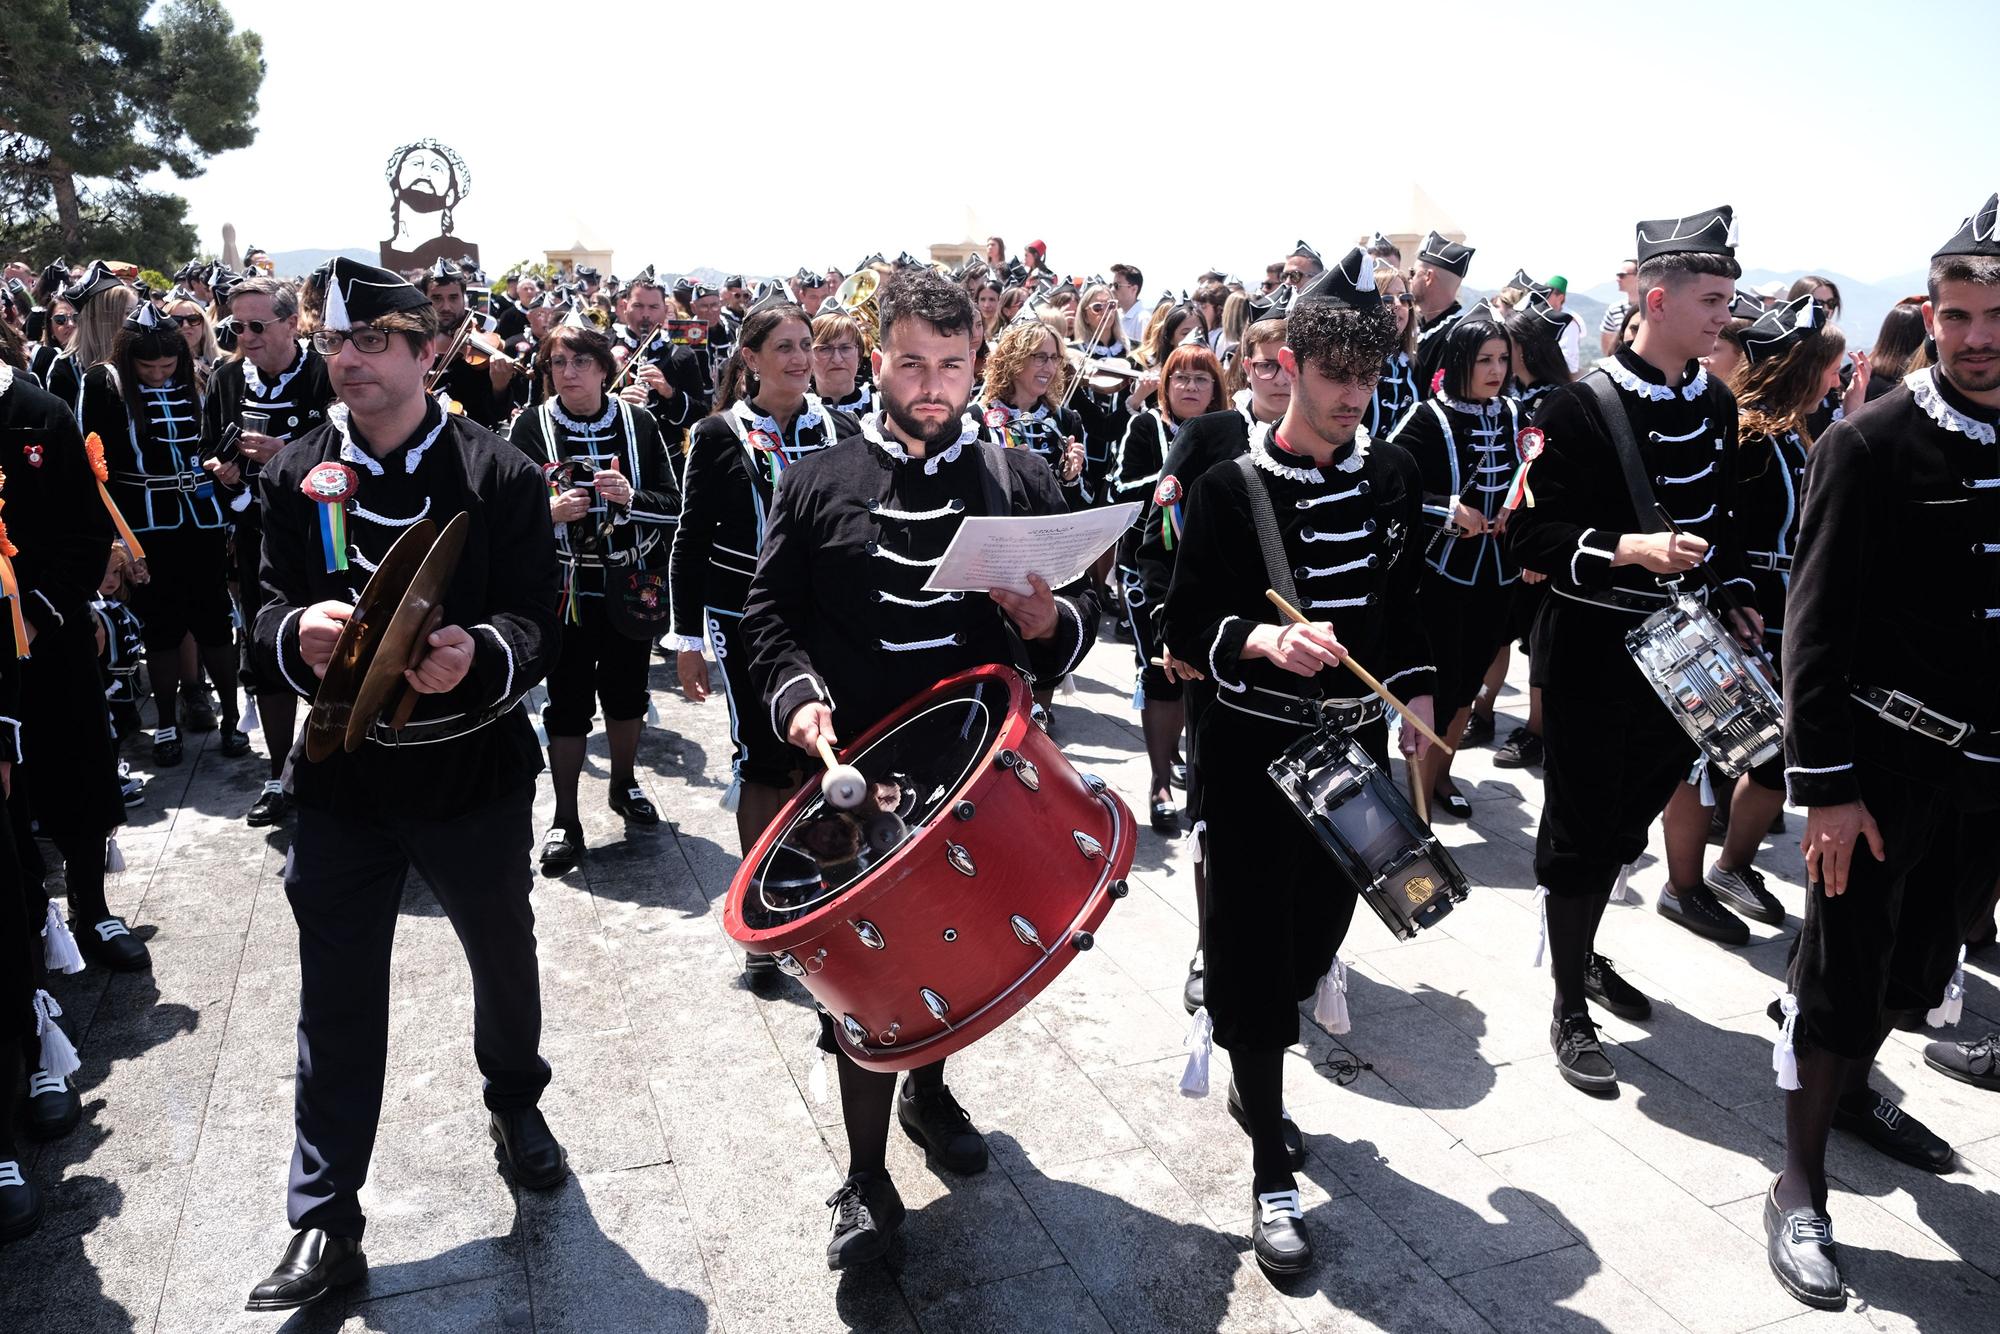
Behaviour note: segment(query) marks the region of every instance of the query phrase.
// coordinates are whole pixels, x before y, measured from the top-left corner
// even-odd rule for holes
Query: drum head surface
[[[970,681],[935,700],[856,753],[842,757],[861,771],[870,785],[870,794],[858,810],[844,811],[832,807],[816,791],[758,863],[742,904],[744,924],[755,930],[769,930],[803,918],[839,897],[947,810],[999,736],[1008,716],[1009,693],[999,681]]]
[[[314,697],[304,733],[307,759],[320,762],[342,748],[351,711],[377,645],[434,542],[437,530],[434,522],[426,518],[404,530],[370,578],[338,640]]]

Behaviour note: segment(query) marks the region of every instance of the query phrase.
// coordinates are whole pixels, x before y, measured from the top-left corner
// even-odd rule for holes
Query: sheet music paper
[[[1136,520],[1142,503],[1128,502],[1069,514],[965,518],[924,588],[928,591],[989,591],[998,588],[1024,594],[1029,593],[1028,574],[1038,574],[1054,589],[1078,579]]]

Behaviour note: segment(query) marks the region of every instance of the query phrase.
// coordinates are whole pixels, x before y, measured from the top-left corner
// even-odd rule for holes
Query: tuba
[[[836,309],[852,316],[866,328],[873,330],[878,320],[876,297],[881,283],[881,276],[871,268],[864,268],[843,280],[827,309]]]

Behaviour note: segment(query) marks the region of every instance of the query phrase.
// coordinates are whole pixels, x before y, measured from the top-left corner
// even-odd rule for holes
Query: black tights
[[[1810,1206],[1824,1213],[1827,1196],[1825,1156],[1835,1108],[1844,1096],[1865,1089],[1874,1058],[1893,1027],[1887,1015],[1868,1058],[1850,1058],[1823,1048],[1800,1047],[1796,1053],[1800,1087],[1786,1094],[1786,1141],[1784,1169],[1775,1192],[1781,1209]]]
[[[156,707],[156,727],[178,727],[180,701],[184,684],[190,691],[199,687],[199,678],[184,683],[177,646],[173,652],[153,652],[149,646],[147,665]],[[234,642],[217,645],[199,645],[198,650],[201,661],[220,696],[222,721],[230,728],[236,727],[239,720],[237,688],[238,653]]]
[[[1604,893],[1585,896],[1560,896],[1550,892],[1544,901],[1547,920],[1548,950],[1555,987],[1554,1013],[1557,1018],[1587,1012],[1587,1001],[1584,985],[1585,972],[1594,947],[1595,934],[1609,901],[1609,888]]]
[[[835,1052],[844,1121],[849,1151],[848,1173],[886,1172],[886,1146],[896,1084],[895,1072],[865,1070],[842,1050]],[[908,1081],[914,1088],[929,1090],[943,1085],[944,1060],[909,1070]]]
[[[1258,1195],[1295,1189],[1296,1185],[1284,1140],[1282,1083],[1284,1048],[1230,1051],[1235,1087],[1249,1126],[1253,1155],[1253,1189]]]

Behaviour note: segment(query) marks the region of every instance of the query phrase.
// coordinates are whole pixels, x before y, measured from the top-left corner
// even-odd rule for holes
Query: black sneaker
[[[1551,1044],[1557,1058],[1562,1077],[1576,1088],[1593,1093],[1608,1092],[1616,1088],[1617,1076],[1597,1037],[1595,1026],[1586,1014],[1570,1014],[1553,1022],[1551,1028]]]
[[[1510,733],[1507,741],[1496,750],[1493,759],[1493,764],[1500,768],[1543,767],[1545,758],[1544,742],[1542,737],[1523,726],[1514,728]]]
[[[1705,938],[1730,946],[1742,946],[1750,940],[1747,925],[1722,905],[1705,885],[1696,885],[1677,892],[1671,889],[1662,889],[1656,908],[1660,915]]]
[[[917,1089],[906,1079],[897,1099],[897,1118],[907,1135],[931,1157],[955,1173],[968,1176],[982,1172],[988,1167],[988,1147],[946,1085],[941,1084],[929,1089]]]
[[[1933,1041],[1924,1048],[1924,1060],[1929,1067],[1958,1081],[1989,1090],[2000,1090],[2000,1032],[1990,1032],[1981,1038],[1970,1042]]]
[[[1762,873],[1750,864],[1735,870],[1724,869],[1718,862],[1705,873],[1704,882],[1722,904],[1740,915],[1768,925],[1782,925],[1786,919],[1785,907],[1767,887]]]
[[[1584,987],[1587,995],[1615,1015],[1626,1020],[1641,1020],[1651,1016],[1650,1000],[1618,974],[1607,957],[1592,952],[1588,959],[1584,976]]]
[[[1466,726],[1461,735],[1459,745],[1460,749],[1486,745],[1492,742],[1496,732],[1495,720],[1492,714],[1475,711],[1470,715]]]
[[[1846,1302],[1828,1216],[1808,1206],[1784,1210],[1776,1204],[1776,1181],[1767,1194],[1763,1213],[1769,1266],[1783,1288],[1801,1302],[1820,1309],[1839,1310]]]
[[[826,1250],[829,1270],[838,1270],[880,1259],[888,1253],[891,1237],[904,1221],[906,1210],[892,1182],[886,1172],[861,1172],[850,1176],[826,1203],[833,1210],[831,1236]]]
[[[1914,1118],[1906,1114],[1890,1100],[1871,1089],[1864,1089],[1842,1096],[1835,1106],[1832,1123],[1835,1128],[1855,1134],[1886,1155],[1919,1169],[1942,1175],[1952,1172],[1956,1159],[1952,1147]]]

